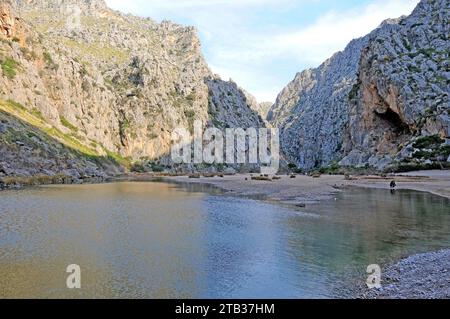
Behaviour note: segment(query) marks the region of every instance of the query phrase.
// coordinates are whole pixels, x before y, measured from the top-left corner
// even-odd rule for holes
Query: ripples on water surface
[[[357,190],[341,194],[334,200],[307,207],[303,212],[258,201],[224,196],[210,188],[183,187],[162,183],[115,183],[113,184],[45,187],[25,190],[0,192],[0,298],[64,298],[272,298],[337,297],[335,287],[343,286],[348,274],[363,274],[367,265],[382,262],[408,254],[450,247],[450,201],[430,194],[407,191],[392,193],[381,190]],[[82,289],[74,291],[66,289],[66,267],[70,264],[79,264],[82,270]]]

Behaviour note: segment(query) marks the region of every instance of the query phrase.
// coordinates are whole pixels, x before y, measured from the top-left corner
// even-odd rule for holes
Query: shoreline
[[[335,195],[341,192],[354,187],[362,188],[390,190],[390,181],[395,180],[397,184],[396,190],[409,190],[429,193],[446,198],[450,199],[450,170],[442,171],[423,171],[413,172],[406,174],[399,174],[387,177],[373,176],[355,176],[347,179],[342,175],[323,175],[319,178],[309,177],[311,176],[297,175],[294,179],[289,176],[278,176],[282,179],[271,181],[262,181],[252,180],[250,174],[244,174],[220,177],[212,177],[190,178],[186,176],[170,177],[161,177],[164,181],[193,184],[201,184],[210,185],[222,189],[227,195],[234,196],[240,196],[261,199],[277,203],[298,206],[316,203],[325,200],[333,199]]]
[[[134,182],[168,182],[180,184],[200,184],[213,186],[222,190],[226,195],[253,198],[273,202],[292,205],[317,203],[323,200],[333,199],[335,195],[343,191],[354,187],[361,188],[390,190],[390,181],[395,180],[397,185],[396,190],[409,190],[430,193],[434,195],[450,199],[450,170],[432,170],[428,171],[420,171],[391,175],[384,177],[376,175],[357,175],[347,178],[343,175],[322,175],[318,178],[304,175],[295,175],[295,179],[288,175],[279,175],[277,180],[252,180],[252,176],[260,176],[256,174],[244,174],[204,176],[200,174],[194,179],[186,175],[180,176],[173,176],[156,173],[133,173],[116,176],[110,176],[103,178],[90,178],[82,180],[72,181],[69,176],[57,175],[53,176],[37,176],[17,179],[28,179],[34,181],[25,183],[13,183],[5,186],[0,178],[0,191],[11,190],[18,190],[30,187],[53,185],[76,185],[121,182],[125,181]],[[44,182],[40,182],[43,178]]]

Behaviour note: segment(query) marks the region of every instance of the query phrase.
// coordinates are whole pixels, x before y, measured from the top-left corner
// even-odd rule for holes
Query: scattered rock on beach
[[[382,275],[383,280],[381,289],[367,291],[367,289],[361,293],[359,297],[367,299],[446,299],[450,298],[450,250],[443,250],[441,251],[415,255],[407,258],[387,268]]]

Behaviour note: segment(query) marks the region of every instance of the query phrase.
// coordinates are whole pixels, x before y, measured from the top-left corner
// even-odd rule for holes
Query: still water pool
[[[363,278],[368,264],[378,264],[410,254],[450,247],[450,201],[430,194],[410,191],[399,191],[393,194],[388,191],[362,189],[343,192],[334,200],[326,201],[297,210],[260,201],[226,196],[211,188],[199,186],[180,186],[163,183],[125,183],[42,187],[17,191],[0,192],[0,298],[313,298],[340,297],[339,288],[346,285],[349,277]],[[81,266],[82,290],[69,290],[66,286],[66,267],[72,263]]]

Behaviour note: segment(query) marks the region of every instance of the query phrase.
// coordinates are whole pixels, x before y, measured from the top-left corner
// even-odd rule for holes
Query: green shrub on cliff
[[[430,136],[420,137],[413,145],[414,148],[420,149],[431,148],[434,146],[440,145],[444,143],[445,141],[442,139],[441,139],[439,135],[434,135]]]
[[[60,120],[61,124],[72,131],[77,132],[78,130],[78,128],[68,121],[64,116],[60,116]]]
[[[17,70],[20,65],[20,63],[11,58],[6,58],[5,60],[1,62],[1,68],[3,72],[3,73],[7,78],[12,79],[17,75]]]
[[[55,64],[54,63],[54,62],[50,54],[51,53],[45,52],[43,54],[44,61],[49,65]]]
[[[25,111],[27,110],[23,105],[13,100],[10,99],[6,101],[9,106],[13,108],[18,110]]]

